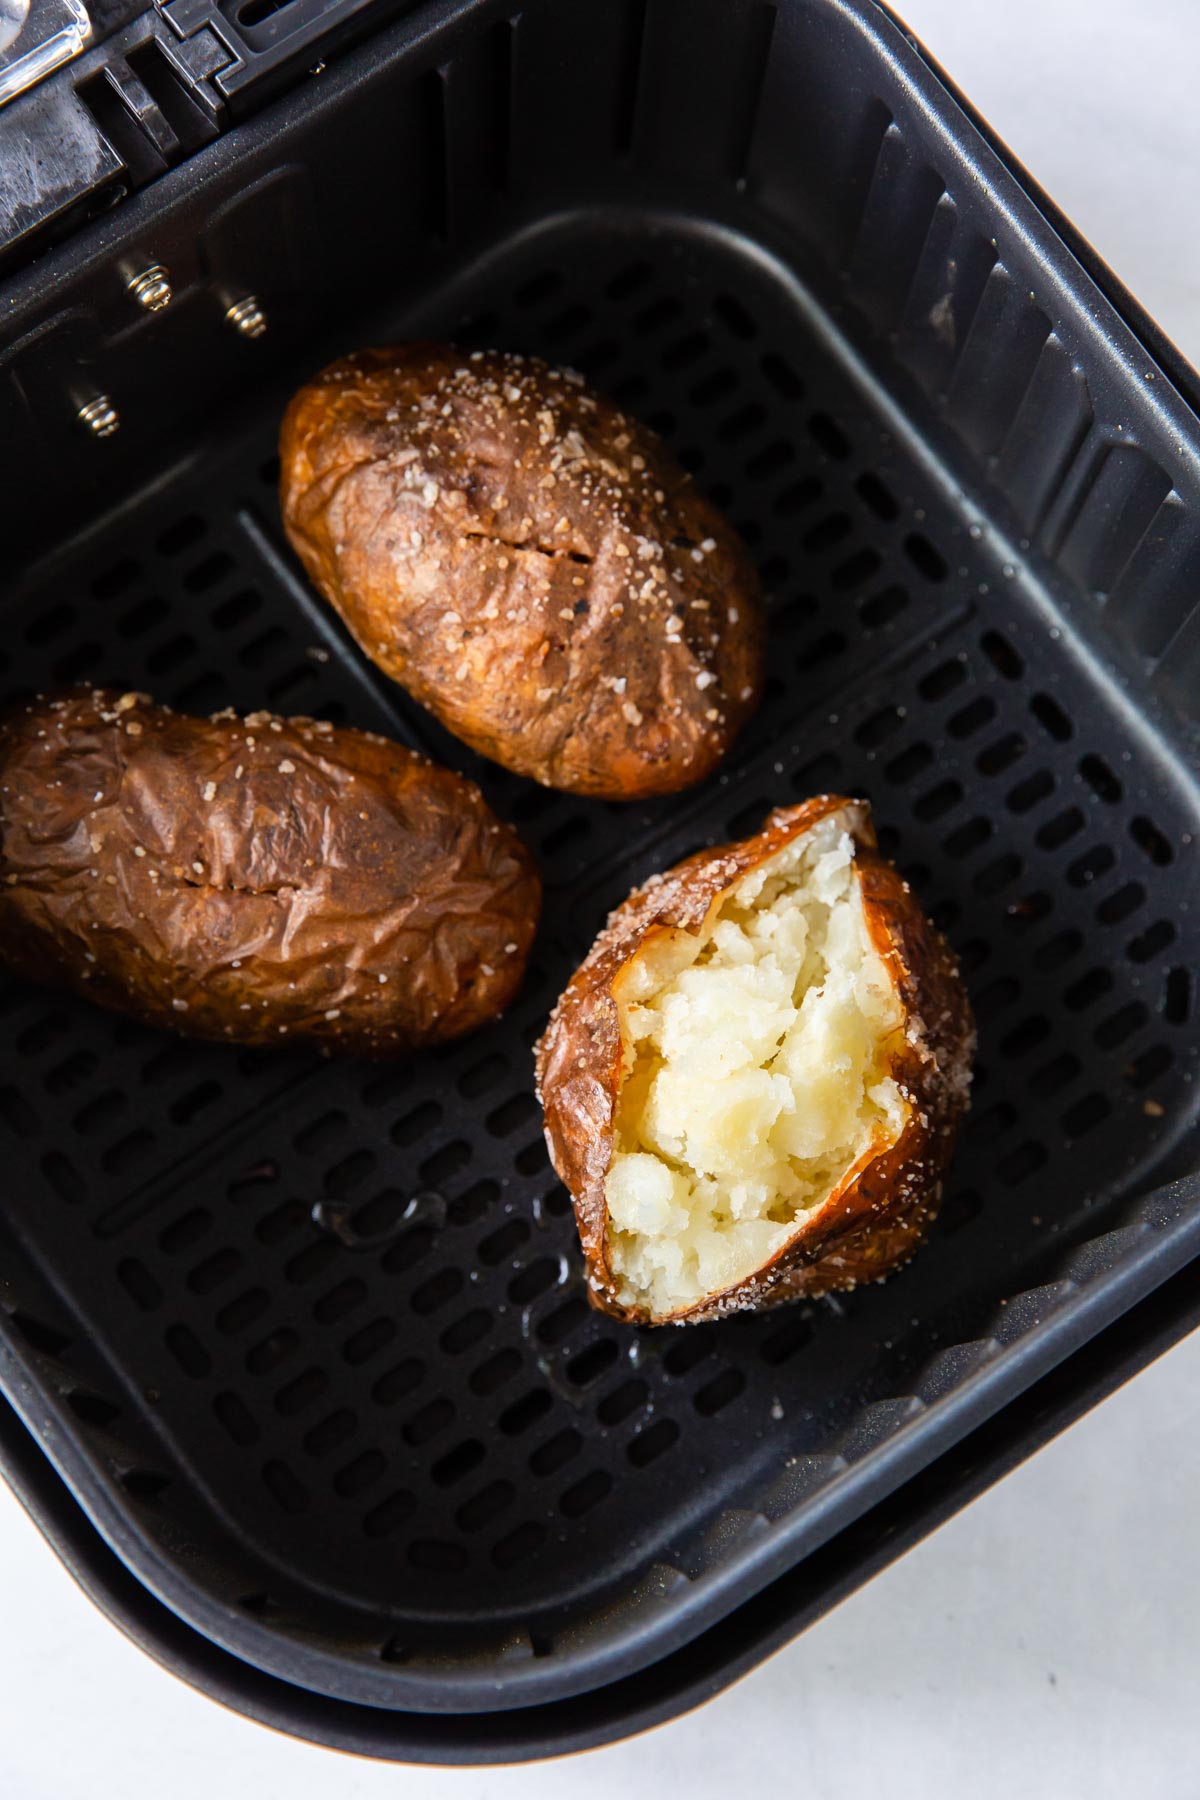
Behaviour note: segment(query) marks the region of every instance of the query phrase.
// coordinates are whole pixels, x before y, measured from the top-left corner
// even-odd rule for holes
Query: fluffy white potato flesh
[[[867,929],[852,837],[836,813],[732,885],[698,933],[679,930],[654,938],[613,983],[621,1024],[624,1079],[618,1101],[613,1157],[606,1179],[610,1262],[622,1301],[661,1316],[720,1292],[754,1273],[778,1251],[867,1151],[890,1147],[903,1129],[908,1106],[890,1075],[895,1034],[904,1029],[903,1008]]]

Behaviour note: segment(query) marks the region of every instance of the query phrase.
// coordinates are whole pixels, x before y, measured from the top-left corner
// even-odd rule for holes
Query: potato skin
[[[700,852],[637,890],[615,911],[566,989],[537,1048],[537,1078],[551,1160],[573,1198],[594,1307],[628,1323],[691,1323],[882,1279],[912,1255],[936,1214],[944,1173],[968,1099],[975,1034],[969,1001],[951,950],[923,915],[907,884],[879,853],[866,803],[829,795],[771,813],[759,834],[743,842]],[[844,811],[855,843],[867,924],[873,944],[893,976],[907,1018],[903,1046],[890,1071],[909,1103],[908,1119],[895,1145],[879,1154],[869,1149],[842,1183],[770,1261],[746,1280],[691,1307],[657,1317],[620,1301],[609,1261],[604,1184],[612,1154],[614,1121],[621,1080],[621,1038],[613,982],[651,937],[667,929],[700,929],[711,907],[736,880],[832,813]]]
[[[338,611],[366,654],[476,751],[547,785],[606,799],[632,799],[676,791],[709,775],[759,701],[763,680],[765,621],[754,565],[740,540],[653,434],[589,391],[578,377],[527,357],[421,344],[360,352],[328,367],[292,399],[280,439],[282,512],[289,538],[314,584]]]
[[[307,719],[225,713],[206,719],[176,714],[138,695],[91,689],[27,704],[0,721],[0,959],[29,979],[73,990],[107,1007],[188,1036],[281,1046],[300,1041],[381,1059],[469,1032],[502,1011],[519,986],[537,919],[541,883],[517,834],[496,820],[472,784],[382,737]]]

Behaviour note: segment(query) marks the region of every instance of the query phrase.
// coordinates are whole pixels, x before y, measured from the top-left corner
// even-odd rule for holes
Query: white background
[[[1200,1337],[1196,1335],[747,1680],[698,1713],[625,1745],[551,1765],[508,1771],[417,1771],[357,1762],[277,1737],[217,1708],[153,1666],[94,1612],[4,1488],[0,1488],[0,1800],[303,1800],[401,1795],[418,1800],[554,1800],[686,1793],[689,1800],[735,1800],[748,1780],[808,1800],[1076,1800],[1192,1800],[1200,1791]],[[1192,360],[1200,363],[1200,235],[1194,187],[1200,174],[1200,2],[1185,0],[899,0],[909,24]]]

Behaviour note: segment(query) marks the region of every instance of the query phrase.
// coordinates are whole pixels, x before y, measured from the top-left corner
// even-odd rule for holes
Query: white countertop
[[[366,1800],[402,1792],[416,1800],[581,1800],[590,1795],[686,1793],[689,1800],[730,1800],[750,1777],[810,1800],[1013,1800],[1190,1800],[1200,1789],[1200,1334],[1196,1334],[737,1687],[698,1712],[633,1742],[569,1761],[514,1771],[415,1771],[357,1762],[275,1736],[222,1710],[158,1669],[96,1614],[5,1488],[0,1499],[0,1800],[316,1800]],[[1200,363],[1200,245],[1194,189],[1200,174],[1200,112],[1194,99],[1200,32],[1199,0],[899,0],[911,27],[1191,359]]]

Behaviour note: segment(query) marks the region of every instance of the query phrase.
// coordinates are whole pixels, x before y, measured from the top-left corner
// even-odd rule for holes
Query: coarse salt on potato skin
[[[656,436],[585,387],[581,378],[531,358],[421,343],[348,355],[301,389],[288,407],[280,438],[282,512],[288,535],[313,582],[341,615],[366,654],[476,751],[547,785],[610,800],[671,793],[710,775],[758,703],[764,676],[765,617],[756,575],[745,547]]]
[[[771,813],[761,832],[742,843],[701,852],[634,892],[613,915],[563,994],[537,1049],[538,1084],[552,1162],[573,1197],[594,1307],[629,1323],[689,1323],[837,1290],[888,1275],[914,1252],[936,1213],[944,1174],[969,1093],[975,1026],[953,954],[923,915],[907,884],[878,852],[866,804],[832,795]],[[789,848],[833,822],[849,836],[869,946],[893,987],[898,1027],[883,1037],[886,1075],[901,1109],[832,1185],[823,1201],[794,1220],[760,1264],[729,1284],[665,1310],[646,1303],[616,1268],[615,1231],[605,1185],[619,1161],[617,1135],[626,1078],[634,1073],[630,1035],[621,1010],[640,991],[636,971],[687,935],[704,941],[725,907],[750,876],[778,865]],[[796,1109],[802,1114],[804,1093],[796,1093]]]
[[[0,959],[29,979],[74,990],[102,1005],[183,1035],[249,1044],[310,1044],[379,1059],[462,1035],[499,1014],[519,988],[537,920],[541,882],[516,832],[495,819],[473,784],[381,736],[299,717],[176,714],[141,695],[92,688],[16,707],[0,724]]]

